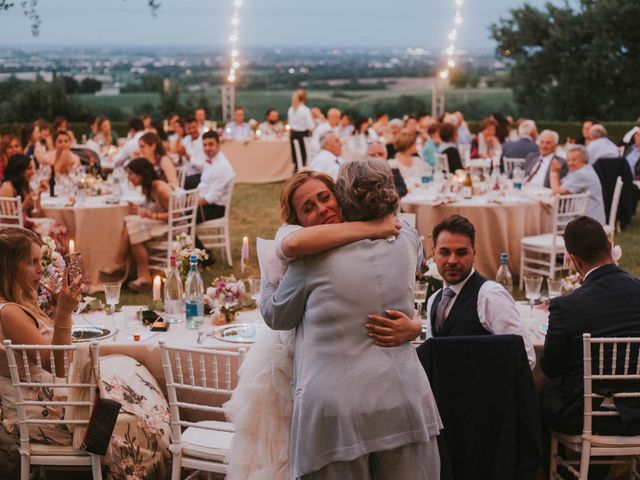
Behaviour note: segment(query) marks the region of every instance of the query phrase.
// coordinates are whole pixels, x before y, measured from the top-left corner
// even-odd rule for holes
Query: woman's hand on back
[[[395,214],[388,214],[386,216],[366,222],[370,226],[371,232],[369,238],[379,239],[380,238],[386,238],[392,236],[397,237],[400,233],[401,224]]]
[[[369,335],[374,341],[376,345],[386,347],[394,347],[413,340],[419,336],[422,330],[422,322],[416,318],[411,318],[402,312],[395,310],[386,310],[387,317],[372,314],[368,316],[371,321],[365,326],[369,331]]]

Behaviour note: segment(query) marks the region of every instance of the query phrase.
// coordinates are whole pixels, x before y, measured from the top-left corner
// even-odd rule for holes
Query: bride
[[[285,332],[266,331],[251,349],[240,371],[240,382],[231,400],[225,406],[227,415],[234,424],[235,433],[229,456],[229,479],[291,479],[289,464],[290,434],[293,402],[291,387],[292,375],[294,330]],[[289,262],[300,256],[316,254],[344,244],[368,238],[375,239],[399,234],[399,224],[392,214],[372,221],[342,223],[342,213],[335,196],[335,184],[331,178],[321,173],[307,171],[298,173],[283,188],[281,199],[282,218],[286,222],[276,235],[276,249],[283,262]],[[395,346],[413,339],[420,333],[422,323],[392,309],[386,313],[390,319],[374,315],[370,316],[372,321],[367,327],[371,329],[372,342],[387,346]],[[392,327],[380,327],[375,322],[385,322]]]

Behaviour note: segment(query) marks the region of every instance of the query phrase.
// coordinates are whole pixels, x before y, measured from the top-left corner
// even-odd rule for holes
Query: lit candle
[[[74,254],[75,252],[75,244],[74,240],[69,240],[68,253],[70,254]]]
[[[153,302],[157,302],[161,301],[161,279],[159,275],[156,275],[153,282]]]
[[[249,250],[248,237],[244,235],[241,253],[241,269],[242,273],[244,273],[246,264],[249,258]]]

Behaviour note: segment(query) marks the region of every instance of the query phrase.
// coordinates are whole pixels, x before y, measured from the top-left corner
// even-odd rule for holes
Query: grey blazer
[[[389,348],[375,346],[365,327],[370,313],[381,313],[390,308],[413,313],[413,292],[418,250],[420,243],[416,230],[406,226],[394,242],[383,240],[364,240],[292,262],[278,287],[264,282],[261,294],[261,312],[267,324],[276,331],[297,328],[294,358],[294,406],[291,444],[291,467],[294,478],[317,471],[329,463],[352,460],[371,452],[393,449],[415,442],[425,442],[437,435],[442,425],[428,380],[411,343]]]
[[[538,161],[540,154],[532,153],[526,157],[523,167],[525,173],[525,177],[528,178]],[[560,174],[560,178],[563,178],[568,172],[568,168],[565,159],[556,155],[552,158],[556,160],[562,165],[562,169]],[[544,187],[550,188],[550,166],[545,174]]]

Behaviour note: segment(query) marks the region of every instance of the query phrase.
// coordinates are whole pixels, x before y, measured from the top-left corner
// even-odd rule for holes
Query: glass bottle
[[[168,323],[178,323],[182,321],[183,315],[183,287],[179,272],[176,267],[176,256],[172,255],[170,258],[170,267],[166,275],[166,278],[164,290],[164,301],[165,321]]]
[[[186,320],[186,325],[187,329],[197,330],[203,325],[204,309],[204,287],[202,278],[198,270],[198,260],[196,256],[190,256],[190,271],[187,278],[185,286]]]
[[[512,295],[513,293],[513,279],[508,264],[508,253],[501,253],[501,264],[498,270],[496,277],[496,282],[500,284]]]

